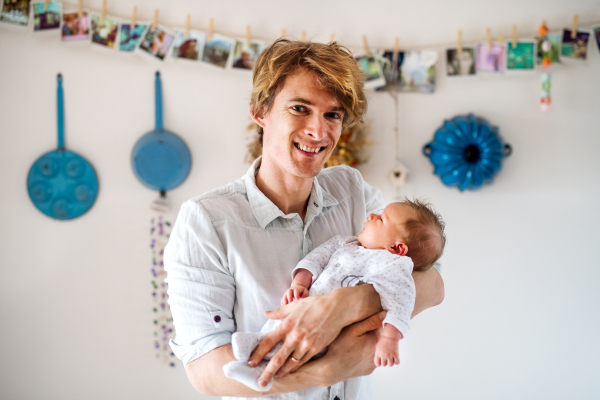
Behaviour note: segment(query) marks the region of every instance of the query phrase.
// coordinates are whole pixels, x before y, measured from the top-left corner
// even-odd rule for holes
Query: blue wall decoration
[[[457,116],[449,120],[445,120],[442,126],[435,132],[434,139],[423,147],[423,152],[430,160],[434,167],[434,174],[439,175],[444,184],[451,187],[456,186],[461,191],[468,189],[474,190],[479,188],[485,183],[490,183],[501,168],[503,159],[512,153],[511,146],[503,142],[498,133],[498,128],[490,125],[485,119],[475,117],[472,113],[465,116]]]
[[[96,173],[93,167],[85,158],[74,152],[66,150],[64,142],[64,113],[62,79],[62,75],[58,73],[57,78],[58,87],[57,92],[58,124],[58,148],[43,155],[34,162],[28,173],[27,184],[29,196],[36,208],[46,215],[59,220],[65,220],[77,218],[88,211],[95,202],[98,192],[98,181]]]
[[[163,128],[162,101],[162,94],[160,73],[156,71],[155,86],[155,129],[147,133],[138,140],[133,149],[131,157],[132,167],[137,178],[146,186],[160,192],[162,197],[167,190],[171,190],[177,187],[185,181],[191,169],[191,154],[185,142],[177,135]]]

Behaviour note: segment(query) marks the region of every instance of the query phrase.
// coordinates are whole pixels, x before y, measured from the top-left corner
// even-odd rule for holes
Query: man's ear
[[[401,256],[405,256],[407,254],[408,250],[408,246],[404,242],[398,241],[392,245],[392,251],[396,254]]]
[[[254,106],[250,106],[249,113],[252,120],[257,124],[264,129],[265,128],[264,119],[264,107],[262,107],[258,110],[255,112]]]

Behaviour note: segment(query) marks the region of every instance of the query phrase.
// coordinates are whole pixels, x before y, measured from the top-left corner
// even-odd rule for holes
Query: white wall
[[[55,37],[0,24],[0,261],[3,283],[0,293],[0,399],[203,398],[190,387],[180,364],[174,370],[157,362],[153,352],[148,239],[149,203],[156,195],[135,180],[129,162],[131,147],[143,133],[153,128],[153,73],[158,67],[163,75],[165,126],[182,135],[192,149],[194,164],[188,181],[169,195],[174,204],[240,177],[248,169],[244,161],[250,75],[237,71],[222,71],[203,65],[165,63],[108,52],[82,44],[61,44]],[[596,252],[600,219],[600,144],[598,103],[600,55],[591,43],[589,61],[558,66],[553,75],[553,111],[545,115],[538,110],[539,74],[446,80],[442,62],[435,95],[404,94],[400,98],[403,160],[411,172],[404,194],[429,197],[447,221],[448,246],[443,261],[446,298],[443,304],[420,315],[414,322],[410,337],[402,341],[400,367],[375,371],[378,397],[416,399],[588,399],[600,397],[598,332],[600,328],[600,275]],[[543,18],[555,29],[570,25],[572,14],[579,14],[581,22],[600,21],[597,1],[459,2],[436,1],[405,4],[390,0],[355,2],[180,1],[152,0],[140,5],[140,18],[151,18],[153,7],[161,8],[161,21],[174,26],[191,11],[193,25],[205,29],[209,16],[215,17],[217,31],[244,33],[248,22],[256,35],[274,39],[283,27],[298,37],[302,29],[317,40],[326,40],[332,31],[347,44],[358,44],[365,32],[373,46],[390,44],[398,34],[405,46],[452,42],[461,27],[466,41],[483,38],[486,26],[495,34],[510,35],[510,25],[517,24],[520,32],[534,32]],[[494,184],[476,192],[459,193],[442,185],[420,150],[444,119],[470,111],[491,121],[514,150]],[[67,147],[87,157],[98,171],[102,187],[96,204],[87,215],[69,222],[54,221],[39,213],[30,202],[24,185],[31,162],[56,145],[55,73],[64,73]],[[393,163],[392,100],[385,94],[372,94],[367,118],[373,130],[372,160],[362,169],[367,179],[393,200],[385,175]],[[136,1],[109,2],[109,13],[128,15]],[[100,10],[100,0],[85,2]]]

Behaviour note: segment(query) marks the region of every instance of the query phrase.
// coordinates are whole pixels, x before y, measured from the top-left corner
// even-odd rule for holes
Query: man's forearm
[[[256,397],[303,390],[310,387],[321,386],[326,383],[324,374],[309,362],[293,374],[289,374],[281,378],[276,378],[272,387],[268,392],[258,392],[251,389],[239,382],[225,377],[222,367],[230,361],[236,361],[230,344],[215,349],[195,360],[185,366],[186,373],[191,384],[200,393],[213,396],[227,396]]]
[[[412,275],[416,288],[416,294],[415,305],[411,317],[412,318],[421,312],[428,308],[439,305],[443,301],[445,293],[443,280],[437,269],[433,267],[426,271],[414,271]]]

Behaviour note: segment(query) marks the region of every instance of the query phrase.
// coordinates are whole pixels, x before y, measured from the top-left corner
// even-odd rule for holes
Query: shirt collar
[[[253,163],[247,172],[244,178],[249,203],[257,220],[263,229],[271,222],[278,217],[289,218],[293,218],[295,214],[286,215],[269,199],[260,191],[256,185],[256,175],[261,163],[262,157],[261,155]],[[321,213],[323,209],[339,204],[338,200],[325,190],[319,183],[316,176],[313,180],[313,185],[307,209],[307,223]]]

